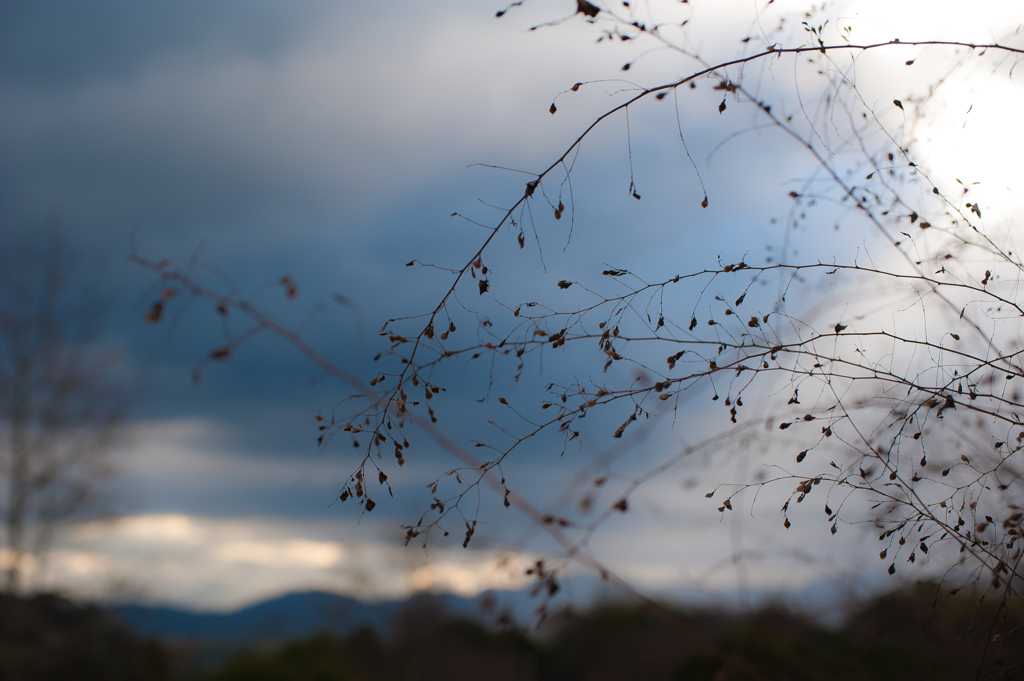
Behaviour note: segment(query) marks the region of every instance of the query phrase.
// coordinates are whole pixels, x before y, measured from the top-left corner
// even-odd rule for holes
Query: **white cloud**
[[[513,557],[508,555],[494,556],[492,552],[487,552],[482,555],[472,555],[469,562],[463,561],[443,560],[433,561],[414,570],[409,578],[415,591],[435,591],[448,592],[463,596],[472,596],[490,590],[514,590],[523,588],[526,583],[525,571],[533,562],[532,557],[521,555]]]
[[[339,564],[344,556],[344,549],[340,544],[331,542],[321,542],[305,540],[288,540],[283,542],[251,541],[235,541],[223,543],[214,550],[213,557],[223,562],[250,563],[270,567],[290,568],[295,567],[328,568]]]
[[[78,597],[113,598],[126,590],[137,599],[217,610],[228,610],[293,590],[325,589],[369,600],[406,597],[420,591],[445,591],[469,597],[490,589],[516,589],[526,585],[525,567],[535,559],[532,555],[440,548],[428,553],[355,535],[352,540],[330,539],[338,533],[333,525],[253,519],[218,519],[176,514],[152,514],[128,517],[116,522],[88,523],[72,529],[42,564],[29,563],[25,576],[31,588],[58,588]]]
[[[187,516],[179,514],[167,514],[129,517],[118,521],[118,532],[125,537],[145,540],[191,544],[198,543],[202,538],[201,531],[193,520]],[[88,528],[94,536],[104,531],[103,527]]]

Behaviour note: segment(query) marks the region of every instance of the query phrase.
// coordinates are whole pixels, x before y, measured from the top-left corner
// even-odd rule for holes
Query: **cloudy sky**
[[[439,537],[426,548],[401,548],[402,529],[431,503],[426,484],[455,464],[427,441],[391,479],[395,493],[369,514],[333,500],[357,461],[349,440],[318,449],[315,414],[331,412],[352,390],[329,379],[280,338],[258,337],[227,362],[205,365],[199,386],[191,381],[194,365],[225,340],[221,323],[208,305],[196,304],[170,329],[142,322],[153,296],[151,275],[126,261],[133,240],[142,256],[184,264],[195,252],[292,329],[320,302],[329,305],[304,330],[304,337],[339,366],[367,381],[375,375],[372,358],[387,346],[376,333],[386,319],[429,312],[452,281],[446,267],[461,267],[530,177],[554,161],[594,118],[636,90],[693,73],[694,62],[639,41],[603,41],[569,0],[531,1],[496,20],[500,5],[466,1],[369,3],[83,3],[8,0],[0,6],[0,215],[5,230],[37,230],[55,222],[82,257],[82,270],[114,301],[105,341],[119,348],[144,389],[116,455],[121,474],[108,493],[123,519],[70,527],[34,578],[78,593],[225,609],[298,588],[325,588],[373,600],[433,588],[464,594],[525,585],[522,566],[555,548],[499,498],[481,496],[481,525],[470,549]],[[547,198],[571,205],[571,220],[552,221],[543,202],[522,252],[510,230],[488,255],[494,297],[465,296],[466,307],[507,324],[516,305],[551,295],[560,279],[581,281],[611,264],[657,278],[779,252],[791,192],[806,186],[815,167],[792,141],[760,128],[755,108],[713,91],[714,81],[701,80],[696,90],[635,107],[606,121],[582,145],[569,183],[546,188]],[[721,592],[799,588],[821,583],[874,583],[884,572],[854,525],[832,544],[821,511],[791,516],[798,527],[785,532],[777,508],[788,490],[772,491],[724,521],[703,494],[720,482],[746,481],[772,459],[751,435],[740,453],[719,450],[686,459],[638,492],[632,512],[607,523],[591,544],[592,553],[643,589]],[[557,438],[539,438],[506,466],[509,484],[539,507],[571,513],[581,492],[571,481],[613,473],[598,502],[610,504],[632,477],[728,425],[728,415],[701,396],[674,421],[614,442],[598,427],[562,455]],[[918,137],[935,139],[928,162],[1008,186],[1012,165],[1005,156],[979,154],[1021,109],[1012,82],[992,78],[950,84],[937,118],[918,127]],[[538,402],[545,383],[601,371],[599,367],[552,360],[514,385],[507,366],[490,375],[488,366],[458,365],[441,372],[448,390],[436,404],[442,428],[462,446],[499,437],[497,395]],[[956,23],[931,3],[848,2],[832,4],[820,19],[851,26],[855,41],[928,38],[982,41],[1009,36],[1024,18],[1010,1],[966,17],[955,3]],[[765,35],[789,47],[805,43],[800,3],[695,2],[652,10],[691,23],[682,40],[711,63],[763,49]],[[909,49],[896,60],[919,59],[918,71],[894,71],[891,59],[865,57],[859,71],[862,93],[871,102],[918,94],[949,65],[948,54]],[[799,112],[802,96],[816,102],[821,88],[792,61],[735,72],[782,111]],[[803,258],[849,261],[873,248],[872,234],[829,213],[827,228],[795,234]],[[272,282],[287,273],[299,284],[300,296],[289,302]],[[1021,210],[1005,193],[988,197],[1009,221]],[[211,267],[194,271],[204,285],[225,287]],[[681,129],[705,190],[681,147]],[[529,27],[567,17],[562,24],[530,32]],[[749,557],[739,569],[729,557],[740,551]],[[329,304],[337,292],[356,307]],[[475,334],[466,310],[459,326]]]

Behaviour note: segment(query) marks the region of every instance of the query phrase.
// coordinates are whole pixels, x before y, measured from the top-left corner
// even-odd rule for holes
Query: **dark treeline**
[[[55,596],[0,600],[0,678],[16,680],[267,681],[472,680],[664,679],[721,681],[749,679],[746,674],[707,654],[670,627],[639,610],[622,606],[606,606],[585,614],[565,612],[551,618],[538,632],[487,626],[426,606],[409,609],[396,618],[386,634],[364,628],[346,637],[323,633],[298,641],[263,641],[216,649],[193,641],[141,641],[101,608],[78,606]],[[886,595],[856,610],[841,627],[826,627],[778,607],[743,614],[708,611],[677,611],[683,622],[697,628],[725,652],[739,654],[771,679],[813,680],[944,679],[1024,679],[1024,647],[1018,643],[1024,618],[987,598],[941,594],[925,584],[912,591]]]

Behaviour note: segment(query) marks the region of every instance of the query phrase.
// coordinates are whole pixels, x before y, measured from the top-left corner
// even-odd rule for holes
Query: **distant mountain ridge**
[[[422,594],[403,600],[367,602],[334,593],[319,591],[293,592],[227,613],[196,612],[182,608],[127,604],[106,607],[110,612],[139,636],[168,639],[189,639],[218,642],[303,638],[321,631],[347,636],[362,627],[369,627],[381,634],[388,632],[395,617],[404,610],[415,608],[435,608],[446,613],[490,624],[502,613],[508,613],[514,622],[528,626],[536,621],[536,608],[542,601],[527,590],[488,592],[480,596],[465,598],[448,593]],[[794,608],[821,622],[837,625],[851,612],[850,606],[859,601],[850,584],[826,580],[787,592],[751,590],[746,595],[747,606],[739,605],[738,610],[774,604]],[[621,600],[621,596],[595,577],[563,579],[563,589],[549,606],[551,613],[568,604],[587,607]],[[734,598],[686,587],[651,595],[661,601],[691,608],[736,608]],[[861,599],[881,590],[866,580],[859,585]],[[493,601],[493,607],[483,608],[485,600]]]
[[[181,639],[236,640],[299,638],[321,631],[345,635],[365,626],[384,632],[394,617],[404,609],[418,607],[435,607],[451,614],[484,620],[487,614],[482,607],[480,598],[463,598],[449,594],[422,594],[406,600],[369,603],[333,593],[311,591],[291,593],[228,613],[204,613],[169,607],[134,605],[111,606],[107,609],[138,635],[146,637]],[[531,603],[519,593],[494,594],[500,605],[513,606],[513,617],[528,615]]]

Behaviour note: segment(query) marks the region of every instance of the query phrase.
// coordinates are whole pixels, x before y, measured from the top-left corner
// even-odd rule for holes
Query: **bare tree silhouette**
[[[3,478],[2,507],[6,533],[4,558],[7,592],[15,593],[19,590],[27,556],[42,557],[60,526],[87,513],[97,513],[104,505],[96,486],[113,472],[108,453],[130,398],[119,371],[117,355],[96,345],[107,312],[99,293],[77,267],[74,254],[55,228],[18,232],[0,228],[0,433],[0,474]]]
[[[949,83],[985,72],[988,86],[1020,81],[1013,69],[1023,54],[1019,28],[994,26],[989,44],[927,40],[856,43],[847,23],[829,24],[821,9],[779,20],[778,28],[743,38],[736,58],[709,63],[693,45],[686,5],[629,2],[601,5],[578,0],[576,14],[546,25],[588,21],[601,41],[637,43],[636,56],[621,69],[630,72],[654,50],[679,56],[678,78],[648,86],[626,84],[615,104],[583,125],[577,137],[549,158],[493,221],[471,220],[488,228],[451,272],[450,284],[421,316],[390,319],[379,332],[386,343],[377,357],[379,371],[366,383],[334,364],[239,293],[201,286],[189,271],[132,255],[173,290],[148,313],[155,322],[178,292],[211,300],[222,315],[233,309],[254,323],[209,356],[218,361],[264,330],[281,336],[359,394],[362,407],[318,417],[323,447],[342,434],[356,442],[362,455],[338,495],[368,512],[424,434],[456,457],[458,464],[428,482],[434,502],[405,527],[407,544],[456,527],[468,547],[478,527],[477,489],[484,483],[549,534],[563,553],[532,571],[545,594],[556,592],[560,568],[573,559],[635,595],[636,591],[589,551],[590,540],[608,519],[631,510],[630,495],[698,451],[721,453],[749,436],[762,441],[775,474],[751,481],[727,481],[707,494],[725,515],[766,486],[790,486],[779,522],[789,529],[791,510],[804,503],[818,503],[834,536],[845,522],[875,524],[889,573],[925,557],[948,568],[944,581],[953,592],[970,583],[995,592],[1004,606],[1021,598],[1023,404],[1016,380],[1024,377],[1019,283],[1024,264],[1016,250],[1013,220],[986,220],[991,197],[966,178],[940,176],[923,159],[934,159],[932,141],[915,137],[926,116],[942,113],[936,94]],[[488,264],[505,251],[524,249],[542,224],[576,220],[572,181],[581,144],[608,120],[626,118],[630,196],[640,201],[628,131],[629,112],[672,98],[681,150],[688,157],[683,123],[693,90],[714,90],[719,115],[740,108],[755,121],[734,133],[769,129],[790,142],[809,162],[773,255],[756,260],[737,245],[715,264],[657,279],[603,262],[590,263],[588,278],[553,280],[543,298],[525,300],[520,279],[493,276]],[[600,458],[571,492],[578,502],[572,514],[558,515],[507,481],[501,466],[532,442],[556,432],[564,454],[585,433],[612,441],[641,428],[668,423],[699,400],[711,400],[723,419],[704,424],[700,441],[670,455],[631,480],[609,480]],[[539,368],[543,357],[544,387],[528,401],[486,397],[476,418],[493,422],[496,435],[472,454],[443,431],[432,405],[445,399],[444,367],[487,362],[489,381],[502,371],[517,382],[529,362]],[[896,69],[931,62],[941,77],[915,85],[916,94],[867,98],[858,71],[859,60],[869,54]],[[860,251],[834,251],[830,262],[800,260],[795,243],[811,229],[840,222],[863,237]],[[729,188],[708,186],[693,162],[701,209],[728,199]],[[512,305],[491,304],[486,314],[464,302],[470,294],[482,300],[517,298]],[[576,83],[555,98],[548,111],[564,116],[558,104],[594,83]],[[772,85],[772,69],[795,74],[784,86]],[[644,239],[641,223],[620,239]],[[661,248],[686,249],[685,235]],[[1016,130],[1005,130],[1006,145],[1014,144]]]

